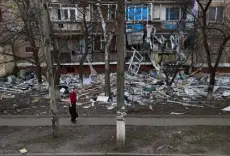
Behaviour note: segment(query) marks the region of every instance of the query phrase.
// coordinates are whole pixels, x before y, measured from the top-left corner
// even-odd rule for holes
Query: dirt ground
[[[55,153],[86,152],[113,152],[146,153],[178,153],[189,154],[193,153],[214,154],[230,154],[230,127],[178,127],[126,127],[126,143],[125,147],[121,149],[117,149],[115,145],[116,141],[116,127],[110,126],[89,126],[91,127],[83,126],[77,127],[71,126],[73,127],[60,127],[60,138],[52,138],[50,134],[52,129],[49,127],[0,127],[0,154],[13,153],[19,153],[19,149],[25,148],[32,153],[40,153],[51,152]]]
[[[159,102],[160,101],[152,103],[153,109],[151,110],[148,105],[133,104],[130,106],[126,106],[127,114],[131,114],[136,115],[136,114],[147,115],[169,115],[173,112],[178,113],[182,113],[185,115],[223,115],[230,114],[229,112],[224,112],[220,109],[226,108],[225,107],[229,106],[229,100],[225,100],[208,102],[202,100],[196,101],[197,105],[201,105],[205,107],[202,108],[198,107],[186,107],[179,104],[172,103],[168,103],[163,101]],[[17,94],[15,98],[10,98],[6,99],[4,98],[0,100],[0,115],[45,115],[49,114],[49,100],[46,92],[41,93],[34,91],[25,93]],[[108,104],[101,104],[95,103],[95,107],[83,108],[86,106],[92,104],[88,103],[84,103],[84,101],[79,100],[79,103],[83,103],[82,105],[78,106],[80,115],[104,114],[116,114],[116,107],[110,110],[107,109]],[[59,102],[59,114],[63,115],[68,114],[67,102]]]

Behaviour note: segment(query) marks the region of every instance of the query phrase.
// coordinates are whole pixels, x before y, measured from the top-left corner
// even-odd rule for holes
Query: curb
[[[124,117],[135,118],[230,118],[230,115],[127,115]],[[49,115],[0,115],[0,118],[50,118],[53,116]],[[116,115],[100,114],[96,114],[94,115],[80,115],[80,117],[89,118],[97,117],[102,118],[116,118]],[[57,117],[65,118],[70,117],[70,115],[60,115]]]
[[[149,154],[133,153],[28,153],[24,154],[0,154],[0,156],[31,156],[230,156],[228,155],[218,155],[202,154]]]

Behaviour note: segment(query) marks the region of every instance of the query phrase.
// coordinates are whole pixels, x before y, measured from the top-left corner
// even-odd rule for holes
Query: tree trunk
[[[58,133],[59,121],[57,113],[57,105],[55,95],[56,94],[55,91],[54,82],[53,75],[51,74],[49,75],[50,91],[50,102],[51,108],[52,124],[52,133],[53,137],[58,137]]]
[[[105,63],[105,96],[110,96],[110,74],[109,63],[109,59],[106,58]]]
[[[112,35],[112,34],[110,35],[108,34],[107,25],[103,16],[103,13],[102,12],[100,3],[98,3],[97,9],[99,14],[102,25],[103,34],[104,38],[104,42],[103,46],[104,44],[105,56],[105,94],[106,96],[110,96],[110,77],[109,60],[109,47],[111,43]]]
[[[37,80],[38,78],[37,90],[41,91],[42,87],[42,67],[39,65],[41,64],[37,65]]]
[[[208,92],[207,99],[210,100],[213,98],[213,91],[215,84],[215,77],[216,71],[213,67],[211,70],[209,84],[208,88]]]
[[[57,72],[55,78],[54,82],[55,90],[55,94],[56,100],[60,100],[61,99],[59,86],[60,80],[60,74],[58,73]]]
[[[55,79],[54,80],[55,90],[55,94],[56,100],[60,100],[61,99],[59,87],[60,81],[60,74],[59,70],[61,65],[60,64],[60,53],[59,48],[58,41],[57,39],[53,39],[52,42],[52,44],[54,48],[54,52],[56,52],[55,61],[57,64],[56,68],[54,68]],[[54,32],[53,34],[53,28],[50,28],[50,30],[53,36]]]
[[[58,137],[58,133],[59,121],[57,113],[57,105],[55,96],[54,77],[53,64],[51,56],[50,45],[51,43],[49,25],[50,27],[49,12],[47,4],[47,0],[42,0],[41,3],[40,7],[41,9],[41,25],[42,36],[43,40],[42,39],[43,46],[42,44],[41,48],[44,48],[45,55],[47,63],[47,78],[49,83],[50,101],[51,112],[52,120],[52,133],[53,137]],[[39,0],[38,2],[40,2]]]
[[[89,36],[87,35],[84,36],[87,36],[87,37],[85,37],[84,38],[85,42],[85,46],[84,53],[80,61],[79,70],[79,74],[80,86],[82,89],[83,85],[83,77],[84,63],[87,57],[88,53],[88,43],[89,45],[88,38],[86,38]]]
[[[83,69],[84,61],[83,56],[80,62],[79,69],[79,75],[80,87],[83,88]]]

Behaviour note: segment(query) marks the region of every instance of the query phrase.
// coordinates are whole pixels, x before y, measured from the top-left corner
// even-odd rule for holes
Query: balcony
[[[80,22],[64,21],[52,21],[53,25],[53,27],[55,35],[62,35],[69,34],[67,35],[71,34],[75,35],[83,33],[82,32],[82,30]]]
[[[194,21],[190,20],[187,20],[183,23],[180,21],[161,20],[153,20],[148,22],[149,24],[154,26],[156,28],[156,32],[169,31],[181,29],[185,28],[183,29],[187,30],[195,28],[194,27]],[[144,27],[143,24],[144,21],[128,21],[127,24],[127,32],[137,32],[143,30]]]
[[[61,53],[60,60],[61,63],[79,63],[81,58],[82,58],[83,54],[82,53],[78,53],[74,55],[74,56],[69,53]],[[105,56],[104,52],[96,52],[94,53],[90,53],[88,54],[88,58],[89,58],[91,62],[105,62]],[[117,53],[110,53],[110,62],[116,62],[117,60]],[[148,55],[146,52],[146,54],[142,54],[143,58],[144,56],[143,62],[150,62],[150,58],[149,60]],[[127,58],[130,59],[132,57],[133,53],[134,52],[128,51],[126,54]],[[51,54],[55,55],[54,53]],[[55,63],[57,62],[55,61],[54,61]],[[86,61],[87,63],[87,60]]]

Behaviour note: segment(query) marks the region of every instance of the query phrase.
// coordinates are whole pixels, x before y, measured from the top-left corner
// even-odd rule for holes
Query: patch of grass
[[[191,144],[206,145],[214,145],[216,144],[223,143],[230,140],[230,136],[229,134],[230,128],[228,127],[219,127],[215,126],[217,127],[208,127],[201,129],[203,128],[198,129],[198,130],[193,132],[193,134],[190,133],[190,137],[192,138],[190,142]]]

